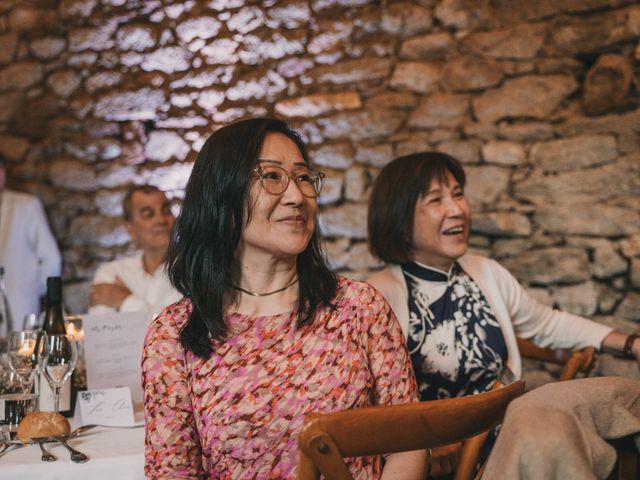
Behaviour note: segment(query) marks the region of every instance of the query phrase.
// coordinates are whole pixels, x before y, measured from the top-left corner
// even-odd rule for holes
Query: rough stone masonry
[[[10,158],[10,183],[41,197],[64,255],[65,295],[70,312],[86,310],[88,283],[99,263],[131,251],[130,241],[119,220],[121,198],[128,184],[148,182],[168,190],[177,210],[195,156],[207,135],[222,124],[245,117],[268,114],[287,118],[306,136],[315,163],[328,174],[322,202],[321,226],[334,269],[360,279],[379,266],[366,249],[366,203],[370,185],[378,170],[395,156],[427,148],[452,153],[464,163],[470,177],[468,193],[474,208],[472,249],[498,259],[515,274],[538,300],[634,332],[640,323],[640,114],[638,90],[640,67],[640,4],[630,0],[514,0],[510,2],[461,0],[185,0],[0,0],[0,150]],[[610,358],[600,364],[601,372],[634,374],[633,366]]]

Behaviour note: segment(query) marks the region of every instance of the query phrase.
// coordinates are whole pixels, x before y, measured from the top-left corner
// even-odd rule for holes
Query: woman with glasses
[[[204,145],[194,165],[168,254],[168,269],[172,283],[186,298],[164,310],[151,326],[146,339],[142,363],[146,425],[146,478],[294,479],[298,459],[297,438],[305,414],[315,411],[328,412],[359,407],[417,401],[417,391],[402,333],[386,301],[369,285],[336,276],[328,269],[320,249],[316,217],[323,175],[312,169],[300,137],[280,120],[262,118],[237,122],[215,132]],[[384,463],[380,457],[350,458],[350,470],[356,479],[423,478],[424,455],[421,451],[390,455]]]
[[[640,340],[638,335],[625,335],[604,325],[541,305],[529,296],[513,276],[495,261],[478,255],[467,254],[471,223],[471,209],[464,190],[466,178],[462,165],[454,158],[442,152],[422,152],[395,159],[384,167],[374,182],[369,201],[368,221],[369,243],[372,254],[390,265],[368,279],[390,303],[405,333],[422,400],[428,400],[464,396],[490,390],[498,380],[507,383],[521,376],[521,360],[516,341],[516,334],[544,347],[577,349],[590,346],[623,353],[631,358],[640,359]],[[457,467],[460,444],[433,448],[429,463],[429,477],[441,477],[449,474]]]

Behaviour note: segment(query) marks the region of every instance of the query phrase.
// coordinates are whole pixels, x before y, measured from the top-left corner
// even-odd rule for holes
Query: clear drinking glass
[[[67,334],[72,335],[75,340],[76,340],[78,352],[78,357],[73,378],[78,391],[87,389],[86,374],[86,366],[84,346],[84,337],[83,320],[82,316],[75,314],[71,314],[64,317]]]
[[[38,342],[38,336],[41,335],[41,343],[46,336],[44,333],[32,330],[13,331],[9,336],[8,349],[8,362],[11,369],[19,378],[21,385],[22,393],[30,393],[32,389],[38,365],[36,353],[35,349]]]
[[[51,387],[54,398],[54,411],[58,413],[59,407],[59,398],[61,389],[71,376],[76,365],[78,353],[76,342],[72,336],[67,334],[53,334],[47,336],[38,352],[38,362],[42,373]]]
[[[26,415],[31,411],[35,411],[37,402],[37,396],[30,392],[29,388],[26,384],[24,377],[10,366],[10,355],[3,355],[4,358],[0,362],[0,430],[5,438],[11,439],[15,436],[19,424]],[[32,374],[30,372],[27,377]]]
[[[25,316],[23,320],[23,330],[36,330],[40,329],[41,324],[41,320],[39,316],[34,313],[30,313]]]
[[[15,437],[19,424],[27,414],[36,410],[37,396],[32,393],[5,393],[0,396],[0,407],[2,410],[0,417],[0,428],[4,436],[8,436],[11,440]]]

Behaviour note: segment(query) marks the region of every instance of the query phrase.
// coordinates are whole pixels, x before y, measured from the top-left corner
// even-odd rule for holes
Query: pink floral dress
[[[295,479],[298,456],[297,438],[306,414],[314,411],[329,412],[374,405],[417,402],[417,388],[402,332],[389,306],[380,294],[367,284],[339,277],[335,308],[323,308],[318,311],[312,325],[296,328],[295,311],[267,317],[231,314],[227,319],[229,334],[225,342],[214,342],[212,356],[207,361],[185,351],[179,342],[179,331],[188,319],[192,306],[188,298],[170,306],[152,323],[145,342],[142,364],[146,428],[145,472],[148,478],[273,479]],[[380,477],[383,463],[379,457],[348,458],[349,467],[355,479],[376,479]]]

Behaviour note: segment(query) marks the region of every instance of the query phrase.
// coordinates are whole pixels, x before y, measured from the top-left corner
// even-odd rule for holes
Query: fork
[[[0,444],[0,457],[6,453],[12,450],[19,448],[24,445],[21,443],[13,443],[3,442],[1,443]]]
[[[61,434],[50,437],[56,440],[68,450],[71,454],[71,461],[75,463],[85,463],[90,459],[86,455],[76,450],[67,443],[67,439],[69,438],[69,434]]]
[[[41,450],[42,454],[41,459],[42,461],[49,462],[57,460],[57,458],[45,449],[44,445],[43,445],[46,440],[47,442],[48,437],[35,437],[37,438],[32,438],[31,440],[36,442],[39,446]]]

